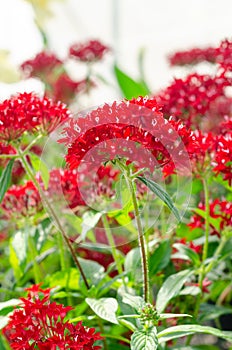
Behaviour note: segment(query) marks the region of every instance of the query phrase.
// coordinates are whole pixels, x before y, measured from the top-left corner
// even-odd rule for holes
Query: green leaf
[[[168,264],[170,260],[171,250],[170,240],[167,239],[167,240],[162,241],[156,249],[151,255],[150,257],[149,264],[150,275],[153,275],[165,268]]]
[[[86,278],[90,281],[92,285],[96,285],[103,279],[105,270],[103,266],[96,262],[91,260],[86,259],[78,258],[78,260],[81,266],[84,271]]]
[[[227,314],[232,314],[232,308],[222,306],[207,304],[205,303],[201,305],[200,310],[200,320],[203,321],[209,320],[216,319],[221,316]]]
[[[174,297],[178,295],[180,291],[184,284],[191,274],[193,274],[193,271],[189,270],[184,270],[179,272],[168,277],[160,289],[157,296],[156,304],[157,312],[160,313],[164,310],[169,301]]]
[[[11,179],[11,175],[14,161],[14,159],[11,159],[8,163],[6,167],[3,171],[0,178],[0,203],[1,203],[6,192],[10,184]]]
[[[179,213],[172,200],[170,196],[160,185],[153,181],[144,177],[138,176],[137,178],[143,183],[154,193],[164,202],[175,216],[179,222],[180,220],[181,222],[181,218]]]
[[[175,318],[184,317],[192,317],[191,315],[187,314],[182,314],[166,313],[162,313],[164,314],[160,314],[159,317],[161,319]]]
[[[146,330],[137,330],[133,333],[131,338],[131,342],[130,347],[131,345],[131,350],[156,350],[158,346],[157,331],[155,327],[152,327]]]
[[[86,302],[95,313],[101,318],[115,324],[119,324],[118,323],[116,316],[116,312],[118,308],[118,304],[116,299],[112,298],[99,298],[101,299],[85,298]]]
[[[81,236],[83,240],[86,238],[86,234],[93,228],[95,227],[101,217],[103,213],[101,212],[97,212],[90,210],[83,214],[83,220],[81,226],[82,224],[82,231]]]
[[[125,271],[128,273],[130,279],[137,281],[135,282],[140,282],[142,281],[141,270],[142,267],[141,262],[140,250],[139,248],[135,248],[130,251],[129,252],[126,256],[124,264]]]
[[[11,299],[9,300],[4,302],[0,302],[0,316],[4,316],[6,315],[14,309],[14,307],[22,303],[22,301],[18,299]]]
[[[57,287],[64,288],[64,289],[68,288],[70,290],[79,290],[80,288],[79,284],[80,274],[76,268],[70,268],[63,271],[58,271],[49,276],[46,277],[45,282],[48,283],[48,284],[50,288]]]
[[[30,153],[30,160],[33,168],[36,172],[40,172],[42,180],[44,184],[45,189],[49,188],[48,187],[50,174],[48,169],[46,165],[42,160],[40,157],[33,153]]]
[[[170,349],[172,350],[220,350],[217,346],[211,345],[197,345],[195,346],[179,346],[175,347],[175,346]]]
[[[49,218],[46,218],[46,219],[42,221],[36,226],[34,234],[36,246],[37,251],[40,252],[42,248],[47,241],[47,238],[51,231],[52,225],[52,224]]]
[[[212,327],[196,325],[179,325],[181,326],[176,326],[168,328],[162,331],[157,335],[159,342],[159,343],[166,342],[173,339],[197,333],[204,333],[213,335],[226,340],[230,342],[232,342],[232,332],[228,331],[222,331],[218,329]]]
[[[10,246],[10,254],[9,259],[15,275],[17,279],[20,279],[25,271],[27,259],[27,243],[26,232],[20,231],[19,231],[11,238],[9,248]]]
[[[173,254],[173,257],[177,257],[183,259],[192,261],[195,266],[200,266],[201,263],[199,255],[194,251],[190,248],[185,245],[180,243],[177,243],[172,246],[177,249],[181,256],[175,256],[179,253],[175,254]]]
[[[138,313],[142,307],[143,308],[146,304],[143,298],[139,296],[134,296],[130,294],[126,293],[125,292],[122,296],[122,299],[123,303],[130,305],[133,309],[134,308]]]
[[[123,96],[129,100],[133,98],[137,98],[139,96],[144,96],[150,93],[146,86],[143,82],[136,81],[129,76],[124,72],[116,65],[114,67],[114,72],[119,86],[123,95]]]
[[[0,316],[0,330],[5,327],[8,323],[9,321],[9,317],[7,316]]]

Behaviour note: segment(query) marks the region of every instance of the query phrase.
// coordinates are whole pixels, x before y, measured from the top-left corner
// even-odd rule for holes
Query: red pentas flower
[[[232,182],[232,131],[228,132],[226,135],[219,135],[217,139],[217,143],[215,155],[213,162],[214,167],[213,170],[217,175],[222,173],[224,180],[228,181],[231,186]]]
[[[94,85],[93,84],[90,80],[88,83],[85,79],[80,81],[75,81],[70,78],[67,73],[62,73],[57,79],[54,83],[51,92],[49,89],[46,93],[49,97],[49,93],[55,101],[63,101],[67,104],[70,104],[78,93],[83,92],[84,92]]]
[[[40,285],[35,285],[27,289],[27,298],[21,298],[22,303],[19,308],[15,310],[11,316],[8,324],[3,330],[3,332],[7,338],[12,349],[19,350],[29,350],[33,349],[48,350],[55,350],[58,348],[61,350],[97,350],[102,348],[99,346],[95,346],[94,343],[101,338],[99,333],[95,333],[95,329],[84,327],[80,321],[76,325],[72,324],[65,320],[67,313],[73,308],[69,306],[66,307],[60,304],[50,301],[50,289],[41,290]]]
[[[195,130],[193,134],[195,139],[195,144],[196,146],[192,152],[191,163],[192,161],[192,168],[195,175],[200,176],[204,176],[205,173],[212,170],[213,167],[212,162],[215,157],[216,148],[217,144],[217,136],[216,136],[211,133],[204,133],[199,130]]]
[[[38,212],[42,210],[42,205],[38,190],[36,189],[34,185],[31,181],[27,181],[22,185],[12,185],[7,191],[1,204],[1,208],[5,216],[10,219],[15,218],[15,219],[23,217],[33,216]]]
[[[21,64],[21,68],[24,73],[27,77],[37,77],[43,80],[47,80],[53,70],[62,66],[63,63],[54,53],[46,51],[43,51],[39,53],[32,59],[28,60]]]
[[[22,136],[24,132],[31,132],[38,130],[46,134],[51,132],[62,122],[69,118],[70,113],[63,103],[59,102],[56,103],[45,97],[40,97],[33,93],[20,93],[0,103],[0,142],[8,142],[16,140]]]
[[[111,105],[106,104],[92,111],[85,116],[80,115],[79,120],[70,119],[68,126],[64,128],[64,137],[59,141],[68,144],[68,152],[66,159],[71,168],[77,168],[86,157],[93,163],[93,159],[99,159],[103,162],[113,159],[118,155],[121,157],[126,157],[133,161],[137,161],[141,167],[147,167],[153,170],[157,166],[163,166],[170,162],[174,164],[188,161],[188,154],[185,148],[193,149],[194,140],[191,131],[189,131],[179,122],[165,120],[160,111],[160,106],[155,102],[146,98],[139,98],[135,104],[135,100],[129,101],[115,102]],[[99,148],[99,152],[102,156],[96,154],[94,150],[97,145]],[[149,153],[142,153],[143,148]],[[137,147],[139,144],[144,148]],[[171,174],[174,168],[172,167]]]
[[[222,231],[228,227],[232,226],[232,203],[228,202],[225,200],[214,199],[210,204],[210,217],[214,219],[217,219],[218,223],[214,225],[212,223],[210,224],[211,232],[212,235],[217,235],[220,237]],[[191,222],[187,225],[192,229],[199,228],[204,229],[205,223],[205,221],[203,217],[198,214],[194,214],[191,218]],[[199,203],[198,208],[199,209],[201,209],[204,213],[205,209],[205,205],[203,203]]]
[[[193,48],[189,50],[182,51],[176,52],[168,57],[169,62],[171,66],[177,65],[181,66],[186,65],[193,65],[206,61],[211,63],[215,63],[216,61],[217,52],[216,48],[212,47],[208,47],[206,48]]]
[[[231,40],[225,39],[227,40],[222,41],[217,51],[217,61],[223,69],[224,71],[231,72],[232,70],[232,40]]]
[[[74,44],[70,47],[69,54],[71,58],[74,58],[84,62],[91,62],[101,60],[106,52],[110,49],[97,40],[90,40],[90,41],[83,43],[78,43]]]
[[[85,184],[84,178],[75,170],[64,169],[60,168],[61,169],[54,169],[50,171],[49,182],[48,188],[45,191],[49,197],[56,201],[63,198],[67,203],[70,208],[74,208],[78,206],[82,206],[86,204],[85,203],[80,193],[79,188]],[[40,180],[41,185],[43,186],[41,179]]]
[[[157,100],[163,107],[163,112],[165,117],[169,117],[171,115],[174,117],[185,121],[186,125],[194,128],[198,127],[209,108],[211,103],[221,96],[225,96],[225,88],[231,84],[228,78],[223,74],[213,77],[206,75],[200,75],[195,73],[189,75],[183,79],[175,79],[174,82],[157,96]]]

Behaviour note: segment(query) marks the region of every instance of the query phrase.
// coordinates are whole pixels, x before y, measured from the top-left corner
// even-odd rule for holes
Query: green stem
[[[19,147],[18,152],[21,162],[28,175],[38,190],[40,195],[48,210],[48,211],[53,218],[59,229],[69,249],[73,259],[82,277],[87,289],[91,288],[90,287],[88,283],[87,279],[81,266],[71,243],[68,237],[65,232],[61,223],[52,206],[44,193],[41,188],[34,175],[30,165],[28,162],[26,156]]]
[[[198,295],[197,297],[195,309],[194,314],[194,318],[197,319],[199,313],[200,305],[202,300],[203,292],[203,282],[207,272],[205,265],[205,260],[207,259],[208,253],[209,238],[210,230],[210,212],[209,193],[208,182],[206,178],[203,178],[202,180],[204,192],[205,212],[205,240],[203,248],[202,261],[202,265],[199,274],[199,287],[201,291]],[[189,345],[191,341],[192,337],[192,335],[191,335],[187,337],[186,345]]]
[[[114,260],[119,274],[122,274],[123,272],[122,263],[121,265],[120,257],[118,257],[118,253],[116,247],[113,235],[112,234],[111,229],[108,222],[106,215],[102,215],[102,220],[107,238],[108,242],[111,247],[112,251],[112,255]]]
[[[66,260],[64,247],[63,242],[63,236],[59,230],[57,237],[57,241],[60,254],[60,259],[61,271],[65,271],[67,267],[66,264]]]
[[[124,175],[127,185],[131,195],[137,227],[138,233],[138,238],[141,257],[142,266],[143,278],[143,296],[146,303],[150,303],[149,277],[148,260],[148,255],[147,251],[146,242],[143,232],[142,223],[140,217],[139,209],[135,191],[133,181],[131,178],[130,170],[123,164],[122,165],[121,161],[117,160],[117,163],[119,167],[122,171]]]
[[[43,278],[39,265],[36,260],[37,254],[37,252],[32,238],[29,232],[28,237],[28,245],[31,257],[33,268],[34,275],[35,281],[36,284],[40,283],[43,279]]]

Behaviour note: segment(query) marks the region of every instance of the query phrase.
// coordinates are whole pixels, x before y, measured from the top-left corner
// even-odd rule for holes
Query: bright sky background
[[[137,56],[140,48],[146,48],[145,65],[145,72],[150,85],[154,91],[168,83],[174,74],[178,74],[178,70],[170,69],[165,58],[167,54],[179,49],[185,49],[197,46],[217,45],[221,39],[232,37],[232,0],[100,0],[53,0],[51,8],[55,16],[46,21],[46,31],[48,35],[51,49],[63,57],[69,45],[76,41],[82,41],[88,38],[98,38],[114,49],[121,67],[136,78],[137,70]],[[0,0],[0,49],[8,49],[11,54],[11,61],[14,65],[19,64],[23,61],[34,56],[42,47],[41,37],[34,23],[33,16],[33,11],[30,5],[24,0]],[[7,97],[13,92],[33,89],[41,91],[41,85],[34,81],[28,81],[13,85],[0,84],[0,99]],[[114,92],[102,89],[101,96],[96,97],[103,101],[113,99]],[[112,57],[100,69],[103,74],[109,75],[110,66],[112,62]]]

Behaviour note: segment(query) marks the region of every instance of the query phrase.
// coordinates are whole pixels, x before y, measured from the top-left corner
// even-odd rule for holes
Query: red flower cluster
[[[223,40],[217,51],[217,61],[219,64],[225,71],[230,72],[232,71],[232,40]],[[231,83],[231,80],[230,81]]]
[[[46,94],[51,95],[54,100],[57,101],[64,101],[68,104],[72,102],[76,94],[80,93],[81,92],[86,92],[91,85],[92,88],[93,84],[91,81],[87,82],[87,80],[75,81],[71,79],[67,73],[62,73],[53,84],[51,92],[47,91]]]
[[[38,212],[42,210],[42,205],[40,197],[38,191],[35,187],[31,181],[27,181],[24,185],[14,185],[9,188],[5,195],[3,200],[1,204],[1,208],[3,211],[5,216],[10,219],[14,218],[18,219],[22,217],[26,217],[35,215]]]
[[[70,113],[62,102],[55,103],[51,100],[45,97],[39,97],[33,93],[20,93],[0,103],[0,142],[8,142],[16,140],[22,136],[24,132],[31,132],[38,130],[46,134],[51,132],[62,122],[69,118]]]
[[[206,278],[203,280],[202,287],[202,292],[205,293],[210,293],[210,289],[209,291],[208,287],[209,286],[213,283],[211,281]],[[193,286],[200,287],[199,283],[187,282],[186,281],[185,286]]]
[[[216,49],[212,47],[207,47],[209,48],[204,48],[202,49],[198,48],[194,48],[190,50],[183,51],[177,52],[169,56],[168,58],[171,66],[178,65],[178,66],[189,65],[193,65],[197,64],[201,62],[207,61],[211,63],[215,63],[216,61]]]
[[[208,111],[210,107],[210,104],[220,97],[225,95],[225,88],[230,85],[229,79],[223,74],[219,76],[211,77],[208,75],[200,75],[195,73],[189,75],[184,79],[175,79],[174,82],[157,96],[157,100],[163,107],[163,112],[165,117],[172,115],[174,117],[185,121],[187,126],[198,127],[202,124],[202,119]]]
[[[77,59],[84,62],[92,62],[97,61],[102,59],[104,54],[108,51],[109,51],[109,48],[97,40],[91,40],[85,43],[77,43],[71,46],[69,51],[70,57]]]
[[[146,98],[138,98],[137,103],[135,100],[129,101],[115,102],[111,105],[106,104],[102,107],[97,108],[84,117],[81,116],[77,121],[70,119],[69,126],[64,129],[65,137],[59,141],[69,145],[68,152],[66,159],[69,165],[72,169],[78,167],[87,153],[97,145],[101,143],[101,150],[105,155],[105,161],[115,158],[120,150],[119,155],[128,157],[128,152],[124,151],[120,144],[112,143],[115,139],[122,139],[135,142],[141,145],[146,149],[150,151],[151,155],[156,159],[158,165],[162,165],[173,162],[169,170],[167,166],[165,173],[172,173],[175,166],[175,160],[184,161],[187,154],[185,155],[183,149],[183,145],[191,151],[194,147],[194,139],[191,132],[184,127],[180,122],[171,121],[169,122],[163,118],[159,106],[154,99],[150,100]],[[134,158],[139,161],[147,167],[150,159],[144,159],[139,149],[135,149]],[[112,142],[105,144],[105,150],[103,145],[106,140],[113,140]],[[154,169],[154,158],[153,160],[153,171]]]
[[[205,176],[206,173],[212,171],[216,173],[216,175],[222,174],[225,180],[231,185],[232,179],[232,136],[231,131],[227,130],[227,133],[224,135],[214,135],[211,133],[203,133],[199,130],[194,131],[195,144],[196,146],[192,152],[191,158],[193,171],[195,175],[200,176]]]
[[[82,325],[82,322],[79,322],[75,325],[65,321],[66,314],[73,308],[68,306],[67,307],[50,301],[50,289],[41,290],[40,285],[35,285],[28,289],[27,288],[28,294],[26,298],[21,298],[22,303],[19,309],[16,309],[10,317],[10,321],[3,331],[9,342],[12,349],[19,350],[29,350],[33,349],[48,350],[55,350],[58,348],[61,350],[98,350],[102,348],[99,346],[95,346],[94,343],[101,338],[99,333],[95,333],[95,328],[87,328]]]
[[[210,225],[211,229],[211,234],[213,235],[217,235],[220,237],[222,231],[226,228],[230,226],[232,226],[232,203],[225,201],[217,199],[216,199],[210,203],[210,217],[214,219],[218,219],[219,223],[219,228],[212,225],[213,224]],[[191,222],[187,225],[192,229],[199,228],[204,229],[205,222],[204,218],[197,214],[194,214],[191,218]],[[204,211],[205,211],[205,205],[201,203],[199,203],[198,208]]]
[[[224,176],[224,180],[228,181],[231,187],[232,181],[232,134],[231,130],[229,134],[229,131],[226,136],[219,135],[217,139],[217,145],[214,162],[214,171],[218,176],[218,174],[222,174]]]
[[[78,206],[82,206],[86,204],[85,203],[79,191],[79,186],[84,185],[84,179],[78,174],[76,170],[62,169],[54,169],[50,171],[49,185],[46,191],[50,198],[52,198],[59,201],[59,197],[64,196],[65,199],[70,208],[74,208]]]
[[[232,71],[232,41],[228,40],[223,40],[218,47],[210,47],[203,49],[198,48],[194,48],[190,50],[177,52],[169,56],[169,61],[171,65],[181,65],[179,66],[188,65],[194,65],[198,63],[206,61],[212,63],[217,63],[226,71]]]
[[[43,80],[48,78],[53,70],[59,68],[63,65],[63,63],[54,53],[45,51],[43,51],[39,53],[32,59],[28,60],[21,64],[21,68],[24,73],[27,77],[37,77]]]

